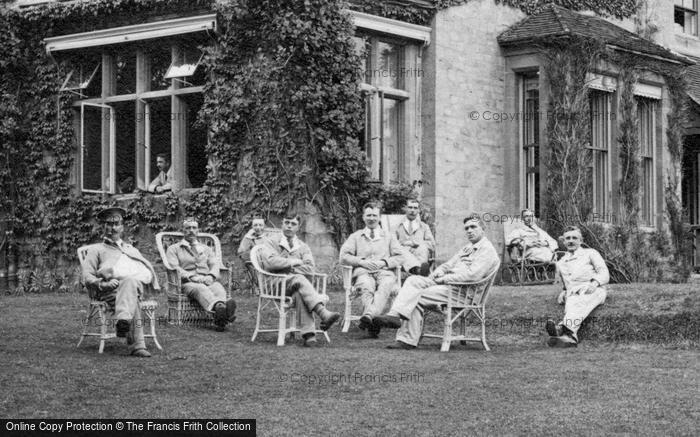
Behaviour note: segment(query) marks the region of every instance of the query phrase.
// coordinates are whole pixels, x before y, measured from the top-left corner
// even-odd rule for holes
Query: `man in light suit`
[[[576,347],[579,341],[577,333],[583,322],[597,306],[603,304],[606,298],[606,290],[602,287],[609,282],[609,272],[603,257],[594,249],[581,247],[582,241],[582,235],[579,228],[570,225],[565,231],[563,237],[567,252],[557,263],[557,271],[565,288],[558,297],[558,304],[565,304],[564,317],[558,324],[552,320],[548,320],[545,327],[550,337],[547,344],[551,347]]]
[[[420,268],[413,267],[411,261],[404,266],[404,270],[415,275],[419,273],[424,276],[429,275],[429,260],[430,252],[434,250],[435,246],[435,241],[429,226],[421,221],[420,214],[420,204],[418,200],[413,199],[409,199],[406,203],[405,209],[406,217],[404,221],[398,226],[395,232],[397,239],[401,245],[407,248],[411,255],[420,266]]]
[[[139,304],[139,298],[145,286],[149,285],[156,290],[160,289],[152,266],[134,246],[122,240],[124,228],[123,221],[126,211],[118,207],[110,207],[101,211],[97,216],[104,226],[104,242],[92,245],[88,250],[82,268],[83,281],[98,299],[105,302],[114,309],[117,337],[126,337],[128,343],[131,347],[131,355],[139,357],[151,357],[145,346],[143,327],[143,321]]]
[[[190,217],[184,220],[182,225],[183,239],[177,243],[170,245],[167,250],[166,255],[169,264],[179,272],[182,283],[182,292],[198,302],[204,310],[213,314],[216,331],[224,331],[227,324],[234,321],[236,305],[233,299],[227,299],[225,289],[219,281],[220,268],[219,261],[213,250],[205,244],[201,243],[197,238],[199,231],[198,223],[194,218]]]
[[[417,276],[411,276],[405,282],[388,313],[374,318],[373,323],[379,328],[384,327],[398,329],[395,343],[386,348],[392,349],[416,349],[421,336],[425,306],[439,305],[446,303],[450,292],[449,282],[472,282],[479,281],[487,277],[499,265],[499,257],[493,245],[484,235],[484,226],[479,214],[470,214],[463,221],[468,241],[467,245],[462,248],[447,262],[440,266],[427,277]]]
[[[368,330],[369,338],[377,338],[379,331],[372,323],[372,319],[383,312],[397,279],[393,270],[407,261],[408,252],[393,235],[382,230],[379,226],[381,212],[378,203],[369,203],[363,206],[363,220],[366,227],[350,235],[340,249],[340,264],[353,267],[352,277],[354,286],[360,294],[363,306],[363,314],[360,320],[360,328]],[[406,267],[410,269],[419,265],[414,257]]]
[[[325,331],[340,319],[340,314],[326,309],[327,296],[320,295],[309,280],[304,276],[315,272],[314,258],[309,246],[297,237],[301,222],[301,216],[293,212],[288,212],[283,219],[282,234],[273,235],[265,239],[261,246],[259,258],[263,269],[271,273],[293,274],[286,284],[295,300],[297,320],[303,340],[303,347],[315,346],[317,342],[315,335],[316,330],[313,312],[320,317],[320,328]]]
[[[521,213],[522,224],[511,232],[506,239],[506,243],[511,247],[517,246],[526,260],[537,262],[548,262],[553,260],[554,252],[558,247],[558,242],[538,226],[534,222],[534,213],[528,209],[524,209]]]

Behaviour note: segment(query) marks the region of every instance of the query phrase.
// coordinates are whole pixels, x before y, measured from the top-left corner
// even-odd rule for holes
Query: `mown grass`
[[[479,345],[454,345],[450,353],[440,353],[437,340],[428,340],[416,351],[391,351],[384,348],[393,341],[393,332],[383,332],[378,340],[364,340],[354,326],[347,335],[334,328],[329,332],[333,343],[309,350],[292,343],[278,348],[271,333],[251,344],[256,301],[249,296],[238,296],[239,316],[234,328],[223,333],[201,328],[158,326],[158,334],[165,351],[159,352],[149,341],[152,359],[138,359],[127,356],[127,348],[120,340],[108,342],[103,355],[97,353],[97,340],[89,339],[79,348],[75,348],[86,303],[85,295],[73,293],[0,297],[0,345],[1,385],[0,417],[9,418],[257,418],[260,435],[362,435],[573,434],[695,434],[700,418],[697,402],[700,354],[694,341],[614,342],[588,338],[575,350],[548,350],[541,326],[512,327],[493,323],[488,332],[492,352],[484,352]],[[624,311],[631,316],[660,315],[699,309],[697,292],[691,285],[614,285],[608,303],[595,314],[601,319]],[[562,309],[552,302],[557,289],[549,287],[496,287],[488,311],[490,320],[515,320],[559,315]],[[332,291],[332,303],[339,309],[342,295]]]

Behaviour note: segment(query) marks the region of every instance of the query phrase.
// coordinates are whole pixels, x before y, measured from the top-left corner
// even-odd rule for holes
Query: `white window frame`
[[[520,203],[522,208],[526,208],[531,210],[538,216],[541,205],[536,203],[537,197],[537,191],[540,187],[542,182],[540,179],[540,186],[536,186],[536,173],[528,173],[529,167],[530,153],[533,161],[535,156],[535,151],[532,147],[525,150],[527,144],[525,144],[525,125],[527,117],[525,103],[525,81],[534,77],[539,81],[539,76],[534,76],[536,72],[525,73],[520,74],[518,79],[518,103],[519,113],[523,115],[519,119],[519,130],[518,145],[520,168],[519,167],[520,179]],[[541,151],[541,139],[540,137],[537,147]],[[539,95],[539,82],[538,84],[538,97]],[[539,113],[535,116],[539,118]],[[539,122],[537,128],[539,131]],[[535,135],[539,135],[538,131]]]
[[[113,194],[116,190],[116,140],[115,117],[114,108],[108,105],[96,103],[91,103],[81,102],[80,109],[80,187],[82,192],[103,194],[104,193]],[[110,131],[109,146],[109,155],[108,170],[106,175],[109,179],[109,186],[107,190],[99,190],[85,189],[84,178],[86,170],[84,160],[85,144],[84,140],[85,124],[84,119],[85,107],[95,107],[109,110],[109,126]],[[100,178],[101,182],[101,186],[104,186],[105,173],[103,168]],[[104,144],[100,144],[101,150],[104,154]]]
[[[598,214],[595,218],[603,220],[595,220],[608,222],[611,217],[612,171],[611,161],[612,149],[612,125],[611,112],[613,96],[612,90],[608,88],[602,90],[594,87],[596,95],[605,99],[604,103],[605,113],[603,114],[606,133],[605,138],[605,148],[594,147],[593,142],[593,126],[596,121],[591,116],[591,143],[588,148],[592,151],[592,160],[591,164],[592,170],[592,193],[593,201],[592,205],[594,214]],[[605,198],[603,204],[603,211],[597,211],[598,202],[596,185],[599,179],[597,178],[595,154],[602,152],[606,154],[605,177],[605,186],[602,187],[605,194]],[[589,99],[589,104],[592,105],[592,95]],[[591,110],[594,109],[591,105]]]
[[[640,210],[641,226],[652,227],[656,226],[657,204],[657,187],[658,189],[656,168],[657,160],[657,138],[656,134],[657,124],[657,115],[659,100],[643,96],[636,96],[647,99],[649,103],[648,107],[650,111],[651,126],[649,126],[651,150],[650,156],[645,156],[642,151],[641,139],[643,123],[640,117],[639,122],[640,146],[640,179],[643,175],[644,166],[646,160],[651,160],[650,200],[649,198],[650,209],[648,213],[649,220],[647,220],[647,211],[644,210],[644,196],[640,194]],[[648,182],[642,179],[640,182],[640,187]]]
[[[685,14],[691,13],[693,14],[691,19],[692,21],[691,27],[692,31],[687,33],[684,26],[682,29],[680,34],[696,37],[698,37],[698,0],[690,0],[691,4],[694,3],[694,9],[692,7],[688,7],[684,4],[689,0],[684,0],[682,5],[677,4],[677,0],[674,3],[674,15],[677,10],[682,12]],[[674,17],[674,26],[677,24]]]
[[[80,70],[84,67],[80,65],[71,69],[63,83],[59,91],[66,91],[73,92],[83,97],[82,91],[86,89],[90,84],[94,78],[97,72],[100,68],[101,62],[97,60],[95,67],[89,77],[81,82],[76,86],[67,86],[70,80],[77,71],[80,75]]]

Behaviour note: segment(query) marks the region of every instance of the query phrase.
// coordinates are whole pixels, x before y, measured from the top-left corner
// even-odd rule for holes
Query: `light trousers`
[[[145,349],[144,330],[144,323],[139,304],[139,297],[141,294],[143,286],[141,282],[133,278],[127,277],[119,281],[119,286],[114,290],[107,293],[100,293],[100,299],[110,304],[114,305],[114,318],[117,320],[126,320],[131,321],[131,333],[135,342],[131,346],[131,350],[140,349]]]
[[[363,307],[363,315],[368,315],[374,317],[383,313],[392,292],[396,286],[396,276],[392,271],[386,270],[378,270],[380,271],[364,273],[356,277],[354,285],[360,296]]]
[[[578,340],[577,333],[583,322],[596,307],[604,303],[606,296],[606,290],[601,287],[596,288],[591,294],[584,294],[584,289],[587,285],[575,286],[567,292],[564,317],[561,323],[565,326],[572,332],[574,339]]]
[[[415,346],[417,346],[422,335],[424,316],[424,307],[435,306],[447,303],[450,292],[450,286],[435,283],[432,279],[420,276],[410,276],[405,282],[394,301],[388,315],[401,316],[407,320],[403,320],[402,325],[399,329],[396,336],[396,340]]]
[[[182,291],[189,297],[196,300],[205,310],[211,312],[217,302],[226,302],[226,291],[220,283],[214,282],[208,286],[202,283],[187,282],[182,284]]]
[[[316,290],[308,279],[303,274],[294,274],[287,282],[287,289],[292,293],[291,295],[294,299],[294,303],[296,310],[296,321],[302,335],[309,333],[314,333],[316,329],[313,314],[313,309],[319,304],[325,302],[324,298]]]

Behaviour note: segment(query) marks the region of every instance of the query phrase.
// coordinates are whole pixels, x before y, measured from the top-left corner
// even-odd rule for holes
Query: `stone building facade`
[[[365,128],[362,143],[371,161],[371,176],[382,184],[397,181],[420,184],[422,200],[433,216],[438,262],[447,258],[464,243],[461,219],[473,210],[485,215],[488,237],[503,249],[502,217],[517,216],[522,208],[541,209],[546,172],[538,150],[545,135],[545,122],[533,123],[525,115],[548,108],[547,79],[542,73],[542,60],[535,47],[528,45],[528,33],[542,24],[554,34],[571,23],[606,30],[609,45],[651,59],[689,66],[688,71],[698,74],[693,64],[700,55],[697,2],[648,0],[639,11],[637,23],[653,24],[659,30],[650,33],[653,42],[636,38],[629,31],[639,30],[633,19],[605,21],[588,13],[577,13],[552,5],[534,16],[491,0],[472,0],[440,10],[431,0],[397,0],[393,4],[430,11],[433,19],[425,26],[364,13],[351,5],[349,12],[355,22],[357,47],[366,54],[365,81],[359,86],[366,100]],[[188,125],[192,117],[158,119],[156,113],[194,114],[200,105],[203,80],[195,43],[217,28],[214,14],[203,13],[47,39],[47,49],[53,54],[79,51],[73,77],[63,85],[76,93],[76,131],[85,151],[94,148],[95,153],[77,156],[74,182],[80,191],[105,192],[118,196],[128,176],[132,187],[144,188],[155,175],[156,153],[171,153],[177,189],[195,190],[203,181],[205,130]],[[646,73],[634,91],[640,105],[648,152],[644,156],[643,224],[650,229],[664,229],[663,185],[670,167],[664,131],[670,101],[663,78]],[[607,116],[591,128],[597,141],[591,170],[594,174],[594,204],[600,220],[612,222],[619,203],[613,188],[619,176],[614,117],[619,98],[616,66],[602,66],[589,80],[594,91],[591,104]],[[681,194],[692,225],[700,226],[700,185],[698,163],[700,152],[700,79],[689,83],[693,113],[687,126]],[[336,252],[317,215],[312,213],[305,232],[311,245],[331,264]],[[130,118],[144,122],[117,127],[114,121]],[[16,1],[17,7],[35,7],[45,1]],[[153,81],[148,71],[163,70],[161,80]],[[105,110],[117,116],[120,112],[130,117],[103,117]],[[121,83],[124,74],[133,74],[133,80]],[[116,139],[114,131],[129,133]],[[101,48],[120,48],[107,54]],[[530,29],[533,20],[543,21]],[[148,42],[148,49],[136,42]]]

